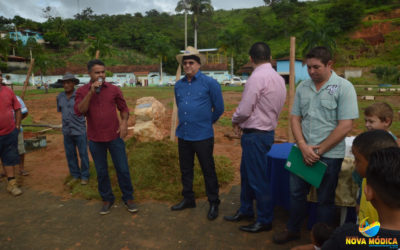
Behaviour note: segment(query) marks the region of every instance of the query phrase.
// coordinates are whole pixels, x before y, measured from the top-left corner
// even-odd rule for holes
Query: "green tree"
[[[301,39],[299,43],[300,47],[303,47],[302,54],[305,55],[313,48],[317,46],[325,46],[333,53],[336,48],[336,42],[334,36],[337,31],[332,25],[321,24],[314,19],[310,18],[307,23],[308,28],[303,34]]]
[[[4,38],[0,38],[0,55],[2,55],[4,60],[7,61],[7,58],[9,54],[9,52],[11,48],[11,41],[9,37],[8,36]]]
[[[231,70],[231,77],[233,77],[234,73],[234,56],[238,54],[239,54],[245,43],[245,38],[243,35],[243,30],[238,29],[236,30],[224,30],[219,36],[219,46],[222,50],[226,51],[230,58],[231,64],[230,62]]]
[[[330,8],[326,12],[327,22],[333,25],[339,27],[343,31],[348,31],[352,29],[359,24],[363,15],[364,11],[364,5],[358,1],[350,0],[335,0]]]
[[[170,55],[175,52],[175,51],[171,45],[169,37],[162,34],[158,32],[158,33],[151,34],[147,34],[145,37],[145,43],[146,45],[145,52],[152,56],[157,57],[160,63],[160,84],[162,84],[163,80],[163,61],[165,62]]]
[[[44,39],[48,42],[49,42],[50,47],[57,49],[59,49],[68,45],[69,41],[66,35],[61,32],[57,31],[49,31],[44,34]]]
[[[197,35],[199,24],[199,16],[202,15],[211,15],[213,12],[213,7],[211,4],[211,0],[179,0],[177,4],[175,11],[180,12],[187,10],[191,12],[192,12],[192,22],[194,29],[194,47],[197,48]]]
[[[88,39],[85,41],[89,43],[89,46],[86,51],[89,56],[93,58],[95,57],[97,50],[99,51],[102,58],[104,58],[110,55],[111,55],[111,50],[110,46],[105,38],[101,36],[96,36],[96,38],[94,39]]]

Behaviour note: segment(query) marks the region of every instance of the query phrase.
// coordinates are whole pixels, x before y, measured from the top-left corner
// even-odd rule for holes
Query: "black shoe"
[[[256,222],[247,226],[241,226],[239,229],[243,231],[254,233],[260,232],[263,231],[268,231],[272,229],[272,225],[271,223],[267,224],[262,224],[258,222]]]
[[[279,244],[283,244],[290,241],[300,239],[300,233],[298,232],[291,232],[287,230],[284,231],[279,233],[276,233],[273,237],[273,242]]]
[[[217,218],[218,216],[218,210],[219,210],[218,208],[219,204],[215,203],[210,203],[210,206],[207,217],[209,221],[210,220],[213,220]]]
[[[138,207],[136,205],[133,201],[134,200],[127,200],[129,201],[125,202],[125,206],[126,206],[128,211],[132,213],[134,213],[138,211]]]
[[[238,210],[235,215],[231,216],[224,216],[224,218],[226,221],[237,222],[243,220],[252,220],[254,219],[254,215],[247,215],[242,213]]]
[[[196,205],[195,200],[189,200],[183,199],[181,202],[171,207],[171,210],[174,211],[182,210],[188,208],[192,208],[196,207]]]
[[[103,204],[103,205],[99,213],[102,215],[105,215],[110,213],[110,210],[113,205],[113,202],[104,201]]]

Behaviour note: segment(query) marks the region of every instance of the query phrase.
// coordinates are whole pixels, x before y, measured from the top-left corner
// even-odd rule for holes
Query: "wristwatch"
[[[319,152],[318,148],[317,148],[313,150],[315,151],[314,152],[318,155],[320,155]]]

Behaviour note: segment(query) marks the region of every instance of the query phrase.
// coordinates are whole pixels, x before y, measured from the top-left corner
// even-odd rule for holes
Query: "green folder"
[[[292,148],[284,168],[300,177],[304,180],[312,185],[318,189],[325,173],[327,166],[324,162],[319,161],[311,166],[307,166],[304,161],[302,154],[299,148],[295,144]]]

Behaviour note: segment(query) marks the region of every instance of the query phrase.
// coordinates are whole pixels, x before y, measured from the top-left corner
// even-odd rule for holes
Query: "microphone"
[[[101,90],[101,86],[103,86],[101,85],[98,87],[97,87],[95,91],[96,91],[96,94],[99,94]],[[103,82],[103,78],[98,78],[98,80],[97,81],[101,83]]]

